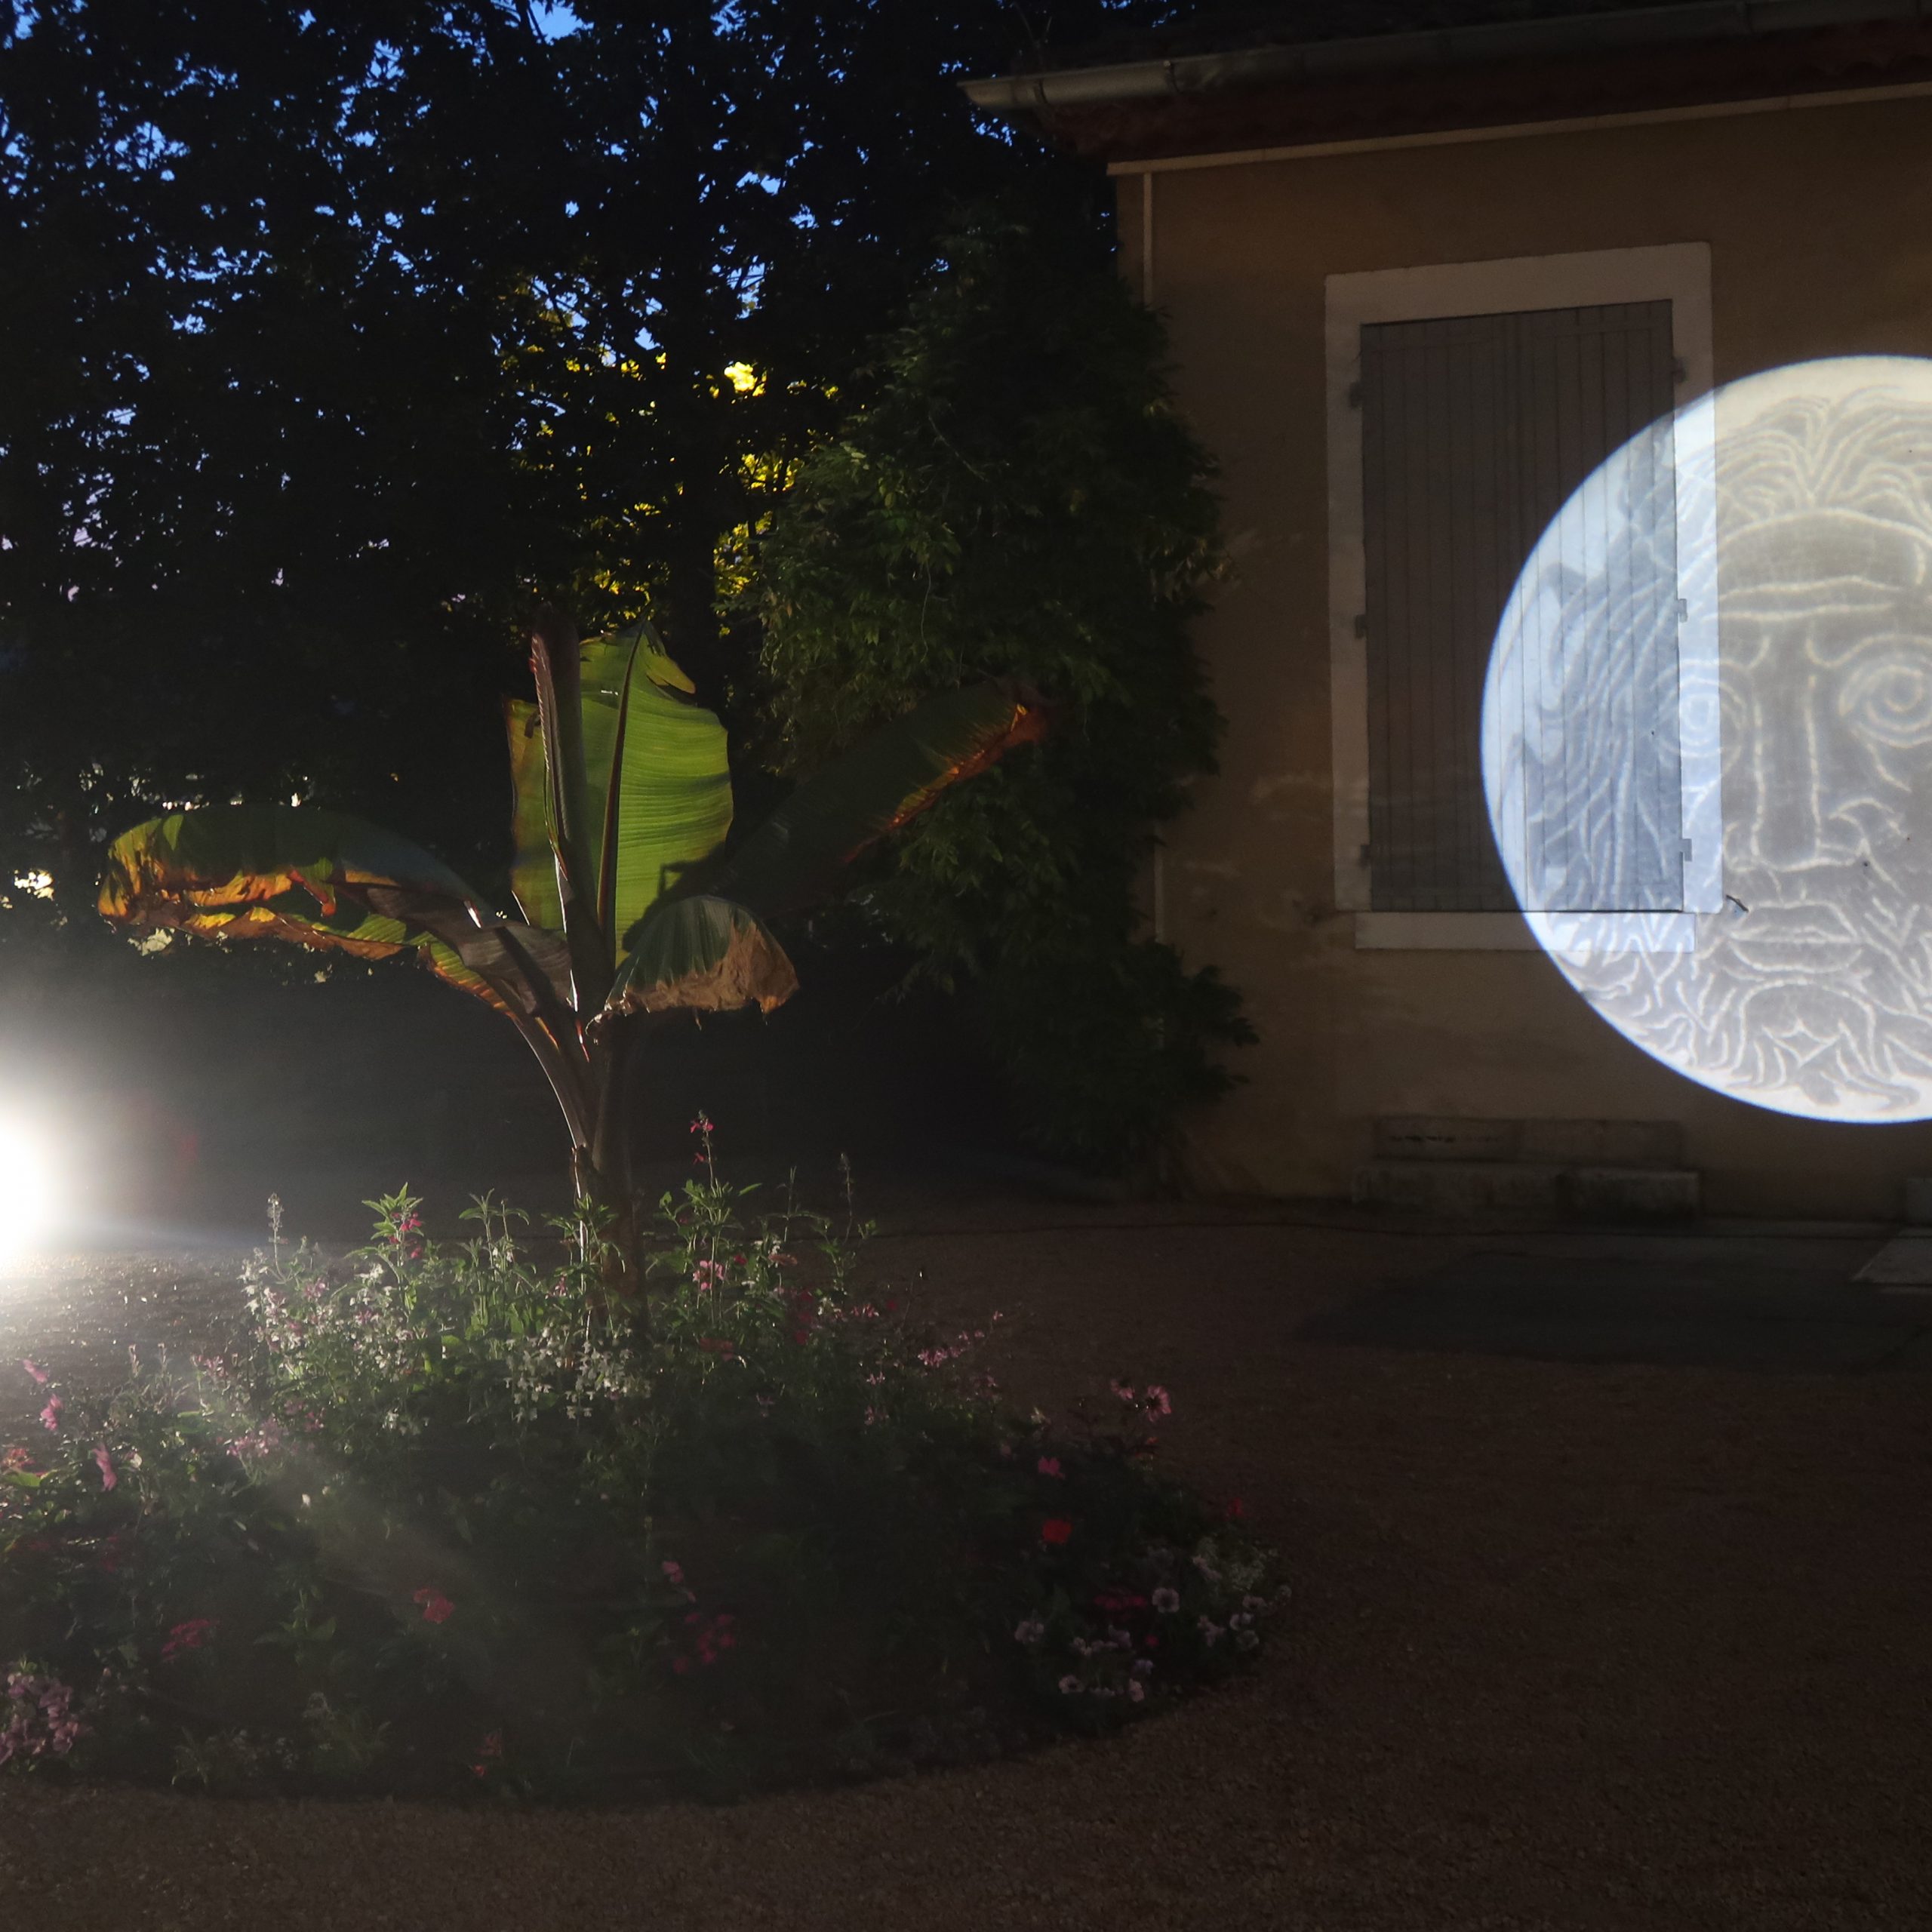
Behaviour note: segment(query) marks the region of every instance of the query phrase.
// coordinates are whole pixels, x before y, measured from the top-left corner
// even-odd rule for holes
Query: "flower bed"
[[[1136,1720],[1251,1660],[1279,1588],[1275,1561],[1237,1519],[1155,1472],[1153,1426],[1172,1406],[1165,1389],[1124,1383],[1065,1418],[1015,1414],[982,1365],[986,1333],[926,1334],[890,1291],[861,1285],[865,1226],[786,1207],[767,1216],[717,1175],[702,1122],[699,1176],[665,1202],[644,1310],[606,1304],[595,1253],[485,1200],[462,1245],[429,1242],[408,1195],[380,1201],[374,1244],[337,1265],[277,1240],[246,1275],[249,1316],[228,1349],[186,1363],[133,1355],[127,1383],[104,1400],[54,1389],[41,1368],[42,1429],[0,1453],[0,1657],[14,1659],[0,1712],[0,1766],[51,1774],[171,1780],[211,1789],[728,1796],[777,1784],[972,1760]]]

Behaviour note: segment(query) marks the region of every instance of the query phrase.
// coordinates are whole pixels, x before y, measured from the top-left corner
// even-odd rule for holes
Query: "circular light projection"
[[[1594,1010],[1638,1046],[1684,1075],[1737,1099],[1793,1114],[1841,1121],[1902,1121],[1932,1117],[1932,361],[1854,357],[1795,365],[1733,383],[1654,425],[1615,453],[1571,498],[1531,552],[1500,622],[1484,690],[1482,761],[1491,818],[1511,887],[1540,942]]]

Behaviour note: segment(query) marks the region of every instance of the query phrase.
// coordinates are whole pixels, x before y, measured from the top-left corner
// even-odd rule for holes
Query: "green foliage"
[[[915,949],[921,971],[971,987],[1037,1139],[1052,1149],[1109,1167],[1154,1152],[1180,1107],[1225,1091],[1217,1049],[1251,1037],[1232,992],[1140,932],[1136,900],[1157,825],[1183,808],[1188,779],[1211,769],[1218,720],[1186,633],[1220,560],[1209,460],[1175,412],[1162,370],[1160,325],[1127,294],[1102,251],[1078,224],[985,210],[963,222],[944,244],[946,265],[884,346],[869,401],[800,466],[758,546],[755,584],[777,759],[787,771],[806,772],[928,691],[981,676],[1023,677],[1063,712],[1044,752],[941,803],[873,873],[866,901],[883,926]]]
[[[82,937],[100,837],[179,804],[302,798],[403,826],[489,890],[496,777],[485,761],[530,586],[561,588],[595,630],[648,613],[728,720],[744,652],[718,622],[715,555],[831,423],[870,334],[927,262],[946,198],[1019,178],[1050,194],[1089,195],[1090,170],[969,108],[958,78],[1009,69],[1038,30],[1069,44],[1174,10],[1140,0],[1058,0],[1047,16],[991,0],[910,8],[879,0],[755,0],[641,10],[626,0],[580,0],[561,33],[520,0],[35,0],[0,12],[0,946],[45,928]],[[45,872],[51,898],[11,884]]]
[[[150,1361],[106,1401],[48,1398],[54,1426],[0,1456],[0,1657],[18,1660],[0,1715],[0,1764],[175,1782],[208,1790],[519,1791],[563,1796],[683,1791],[715,1798],[775,1783],[983,1756],[1063,1729],[1109,1728],[1223,1675],[1254,1651],[1274,1575],[1272,1554],[1146,1464],[1166,1392],[1115,1386],[1100,1417],[1018,1417],[979,1364],[989,1336],[927,1337],[863,1266],[864,1226],[783,1205],[754,1220],[749,1193],[718,1180],[703,1124],[703,1171],[663,1207],[651,1262],[663,1285],[648,1334],[605,1298],[598,1265],[487,1198],[459,1247],[429,1242],[406,1193],[379,1201],[374,1243],[333,1266],[305,1247],[259,1255],[246,1280],[250,1314],[232,1349],[188,1365]]]
[[[986,685],[934,695],[801,786],[733,854],[718,851],[734,814],[726,734],[712,712],[676,694],[691,687],[641,620],[620,636],[581,645],[568,619],[544,606],[531,630],[537,705],[508,706],[515,891],[533,924],[505,921],[429,852],[348,815],[294,806],[208,806],[133,826],[109,846],[97,904],[103,918],[150,940],[185,932],[221,942],[269,937],[372,959],[408,952],[510,1020],[543,1066],[572,1139],[574,1174],[581,1198],[614,1209],[622,1226],[610,1245],[623,1272],[631,1269],[632,1203],[619,1122],[628,1118],[630,1058],[611,1028],[631,1014],[777,1007],[796,989],[796,974],[760,913],[808,904],[831,891],[857,854],[927,809],[947,789],[1040,736],[1044,719],[1020,693]]]

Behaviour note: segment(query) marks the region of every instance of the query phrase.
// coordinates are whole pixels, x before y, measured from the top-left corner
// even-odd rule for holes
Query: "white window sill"
[[[1537,951],[1544,949],[1526,919],[1518,912],[1358,912],[1355,916],[1355,946],[1357,950]],[[1567,946],[1592,946],[1613,952],[1671,952],[1696,951],[1696,915],[1687,912],[1660,914],[1571,914],[1561,916],[1560,940]]]

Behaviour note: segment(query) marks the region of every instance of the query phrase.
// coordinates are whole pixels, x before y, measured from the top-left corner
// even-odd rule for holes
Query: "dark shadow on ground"
[[[1932,1366],[1932,1295],[1889,1294],[1850,1279],[1876,1243],[1687,1237],[1497,1247],[1459,1256],[1419,1279],[1406,1278],[1316,1314],[1297,1331],[1302,1341],[1577,1361],[1841,1373]]]

